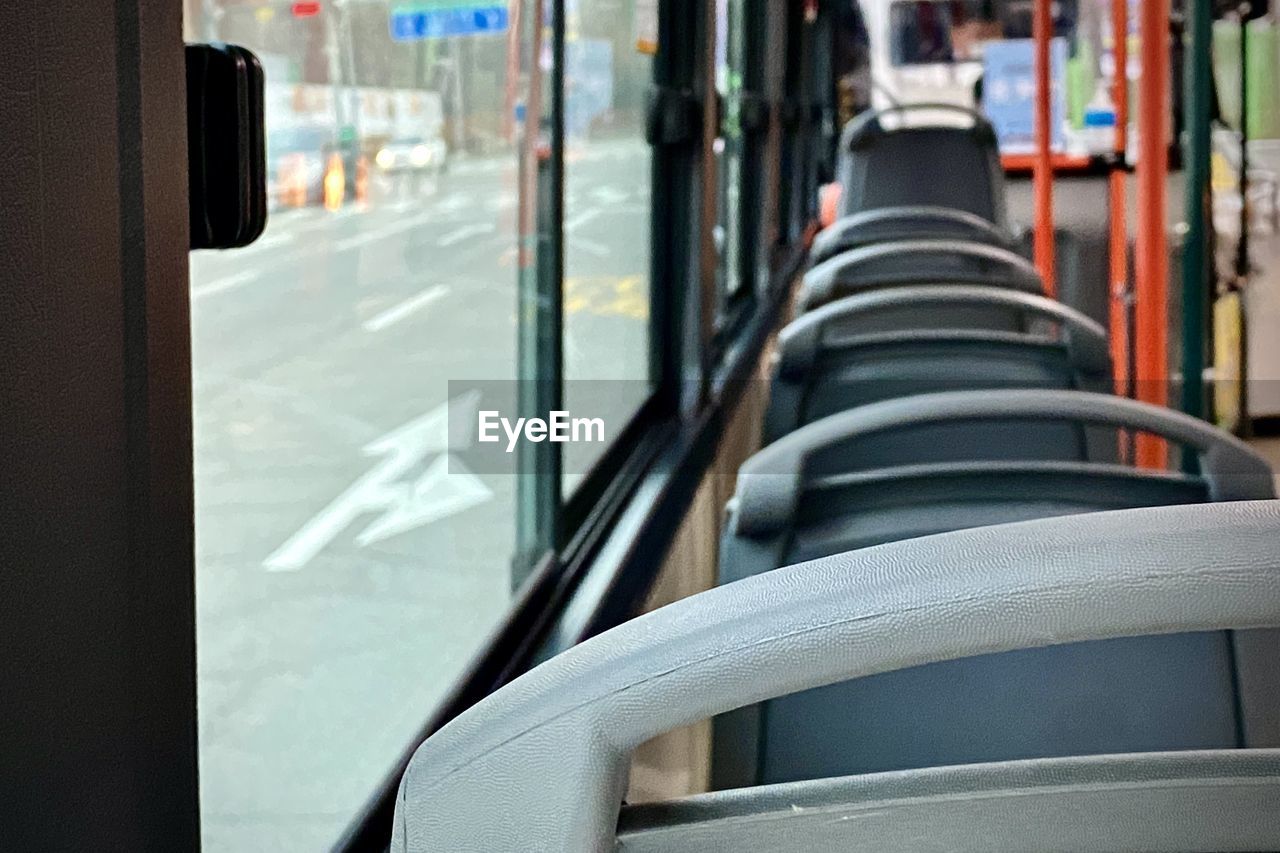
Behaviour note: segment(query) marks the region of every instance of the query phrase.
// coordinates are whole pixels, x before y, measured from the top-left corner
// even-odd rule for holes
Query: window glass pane
[[[898,2],[891,7],[892,59],[895,65],[949,63],[953,61],[953,53],[951,36],[952,18],[951,4],[943,2],[926,2]]]
[[[266,234],[251,248],[192,254],[201,794],[205,850],[326,850],[383,779],[506,611],[512,600],[516,478],[508,472],[469,470],[446,441],[446,403],[454,417],[475,417],[449,381],[512,380],[517,374],[517,288],[534,264],[519,248],[532,200],[522,176],[523,127],[538,126],[525,101],[536,76],[534,5],[480,2],[465,14],[445,3],[408,5],[331,0],[313,4],[265,3],[254,0],[189,0],[186,38],[240,43],[258,53],[265,67],[271,208]],[[620,254],[609,275],[631,274],[638,262]],[[607,167],[631,175],[632,164]]]
[[[1021,0],[1000,4],[987,0],[907,0],[891,5],[891,54],[894,65],[903,65],[981,61],[984,42],[1002,38],[1031,38],[1032,0]],[[1077,3],[1058,0],[1052,4],[1055,35],[1072,38],[1077,14]]]
[[[1034,0],[1006,0],[1005,4],[997,4],[997,14],[991,15],[988,10],[987,17],[997,17],[1003,29],[1003,38],[1033,38],[1033,24]],[[1055,0],[1051,4],[1051,13],[1053,20],[1055,36],[1073,39],[1080,10],[1078,0]],[[970,10],[976,4],[986,9],[986,4],[973,0],[969,1]]]
[[[770,282],[770,267],[775,249],[785,238],[778,216],[780,199],[785,179],[782,169],[782,154],[783,132],[781,121],[775,120],[770,122],[764,137],[758,189],[758,214],[760,229],[756,250],[757,281],[762,288]],[[766,18],[763,31],[770,36],[760,40],[759,54],[755,60],[763,65],[758,74],[762,77],[765,98],[769,104],[781,104],[784,96],[788,20],[785,4],[764,4],[763,13]]]
[[[715,241],[719,257],[717,268],[717,284],[722,304],[739,291],[743,285],[741,253],[741,210],[743,135],[740,123],[739,96],[743,88],[741,58],[744,46],[741,22],[742,0],[716,0],[716,88],[723,106],[720,131],[715,143],[719,196]]]
[[[646,99],[652,83],[654,46],[648,20],[653,0],[566,0],[565,86],[564,315],[563,329],[564,403],[567,411],[587,411],[605,421],[607,438],[614,438],[650,393],[650,229],[651,151],[644,137]],[[567,495],[606,446],[599,443],[562,444]]]

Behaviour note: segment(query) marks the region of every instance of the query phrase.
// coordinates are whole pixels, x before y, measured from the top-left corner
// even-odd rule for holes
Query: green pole
[[[1183,249],[1182,280],[1182,410],[1188,414],[1202,419],[1205,415],[1205,390],[1204,386],[1206,310],[1211,299],[1212,261],[1209,249],[1210,162],[1211,156],[1211,60],[1212,12],[1210,0],[1187,0],[1187,39],[1185,55],[1184,113],[1187,136],[1185,159],[1187,233]]]

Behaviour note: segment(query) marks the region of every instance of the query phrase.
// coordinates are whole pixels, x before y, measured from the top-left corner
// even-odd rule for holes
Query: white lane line
[[[327,229],[339,221],[356,217],[363,217],[368,215],[368,211],[353,206],[343,208],[338,211],[331,212],[322,209],[308,208],[308,210],[317,210],[317,214],[290,220],[291,230],[295,232],[302,232]]]
[[[438,200],[433,206],[438,211],[450,213],[458,213],[475,206],[475,198],[457,191],[454,191]]]
[[[334,251],[346,251],[396,235],[430,222],[433,217],[429,214],[423,213],[406,218],[395,220],[384,226],[377,229],[364,232],[333,242]]]
[[[605,257],[611,254],[611,250],[606,246],[597,242],[574,236],[566,245],[567,251],[581,250],[597,257]]]
[[[584,210],[580,213],[564,222],[564,229],[567,231],[572,231],[593,220],[600,216],[602,212],[599,208],[590,207]]]
[[[191,293],[191,299],[198,299],[236,288],[255,280],[259,277],[260,271],[256,270],[249,270],[216,279],[202,285],[193,287]]]
[[[247,252],[251,252],[273,248],[294,242],[295,238],[292,234],[272,234],[265,235],[240,251]]]
[[[507,210],[514,209],[518,203],[518,198],[516,192],[504,192],[486,201],[484,205],[485,210],[494,213],[501,212]]]
[[[363,328],[369,332],[378,332],[406,318],[426,306],[448,294],[449,288],[443,285],[436,285],[426,289],[418,294],[376,315],[363,323]]]
[[[630,196],[629,192],[613,187],[605,185],[597,187],[590,191],[590,195],[598,202],[605,205],[610,205],[619,203],[627,200]]]
[[[333,242],[333,248],[336,251],[347,251],[365,245],[390,234],[381,230],[374,232],[367,232]]]
[[[438,247],[448,247],[472,237],[490,233],[496,230],[496,226],[491,223],[478,223],[476,224],[463,226],[442,236],[437,242]]]
[[[396,223],[389,226],[375,230],[365,232],[336,241],[332,244],[334,251],[341,252],[357,248],[394,235],[412,226],[401,223]]]

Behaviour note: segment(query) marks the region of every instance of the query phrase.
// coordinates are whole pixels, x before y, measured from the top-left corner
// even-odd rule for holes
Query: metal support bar
[[[1235,280],[1233,285],[1239,294],[1239,332],[1238,379],[1239,386],[1236,431],[1245,438],[1252,434],[1248,384],[1249,361],[1248,357],[1249,337],[1246,287],[1251,274],[1250,237],[1249,172],[1250,167],[1249,146],[1250,135],[1249,122],[1249,25],[1252,14],[1252,2],[1245,0],[1239,6],[1240,16],[1240,161],[1239,178],[1240,212],[1239,235],[1235,260]]]
[[[1141,63],[1142,67],[1139,92],[1139,160],[1137,166],[1138,202],[1135,340],[1136,348],[1136,391],[1138,399],[1156,405],[1168,405],[1168,375],[1167,328],[1169,321],[1167,299],[1168,277],[1167,202],[1168,138],[1170,114],[1170,68],[1169,35],[1170,0],[1144,0],[1140,5]],[[1167,444],[1149,435],[1139,435],[1137,446],[1137,461],[1141,467],[1162,468],[1166,465]]]
[[[1036,151],[1033,174],[1035,211],[1034,254],[1035,264],[1043,279],[1046,294],[1052,297],[1056,296],[1056,256],[1053,209],[1052,132],[1052,98],[1050,64],[1050,45],[1053,33],[1051,0],[1036,0],[1034,9],[1033,32],[1035,43],[1035,71],[1037,98],[1035,107],[1034,128]]]
[[[1109,178],[1109,257],[1110,279],[1109,334],[1116,393],[1130,398],[1134,395],[1130,365],[1132,349],[1129,333],[1132,309],[1132,294],[1129,281],[1129,235],[1127,211],[1127,159],[1129,112],[1128,62],[1128,0],[1111,0],[1112,32],[1114,67],[1113,96],[1116,126]]]

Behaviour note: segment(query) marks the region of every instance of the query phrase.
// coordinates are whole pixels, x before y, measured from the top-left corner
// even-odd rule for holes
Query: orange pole
[[[1137,167],[1138,217],[1137,225],[1135,309],[1136,391],[1139,400],[1162,406],[1167,405],[1168,381],[1167,329],[1168,321],[1167,293],[1168,283],[1166,176],[1168,169],[1168,120],[1170,112],[1170,74],[1169,33],[1170,0],[1144,0],[1140,3],[1141,73],[1138,101],[1139,159]],[[1167,449],[1164,442],[1149,435],[1139,435],[1137,447],[1137,462],[1143,468],[1163,468],[1167,463]]]
[[[1112,169],[1110,173],[1110,233],[1109,250],[1111,293],[1109,318],[1111,353],[1113,362],[1115,393],[1125,396],[1132,396],[1129,371],[1130,348],[1129,335],[1128,238],[1126,177],[1125,166],[1128,136],[1128,0],[1111,0],[1115,73],[1112,98],[1114,106],[1116,122]]]
[[[1052,37],[1051,0],[1036,0],[1034,9],[1033,32],[1035,47],[1035,73],[1037,98],[1035,106],[1034,125],[1036,151],[1033,174],[1035,215],[1034,256],[1036,266],[1043,278],[1046,294],[1051,297],[1056,296],[1056,256],[1053,219],[1052,125],[1052,114],[1050,44]]]

